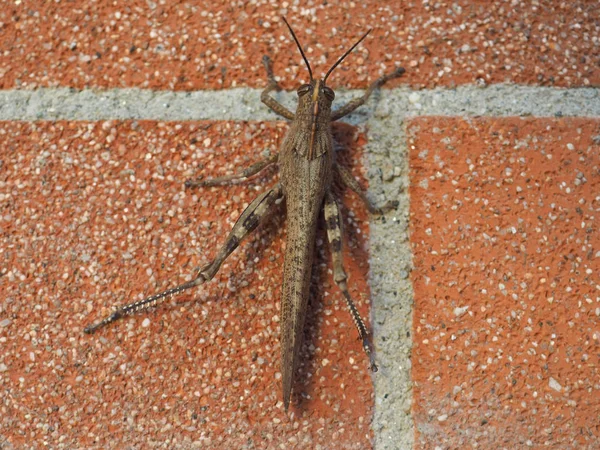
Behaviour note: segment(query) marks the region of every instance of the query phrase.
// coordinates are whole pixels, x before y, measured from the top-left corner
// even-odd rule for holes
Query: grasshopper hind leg
[[[347,285],[347,275],[343,267],[342,256],[342,229],[341,214],[337,203],[330,192],[327,192],[324,205],[324,214],[326,222],[327,234],[328,239],[331,249],[333,264],[333,272],[334,280],[342,292],[344,296],[363,345],[363,349],[369,358],[371,370],[375,372],[378,370],[372,350],[372,345],[365,325],[349,293]]]
[[[269,214],[282,195],[281,185],[276,185],[274,188],[258,196],[241,214],[218,253],[211,263],[198,271],[194,279],[190,281],[165,291],[148,297],[142,300],[119,307],[111,315],[100,321],[85,328],[84,332],[90,334],[103,327],[125,316],[157,305],[163,302],[166,298],[209,281],[215,276],[225,259],[238,247],[242,240],[252,232]]]

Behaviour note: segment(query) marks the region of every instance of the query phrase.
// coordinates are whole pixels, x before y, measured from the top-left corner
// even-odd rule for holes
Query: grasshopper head
[[[310,65],[300,44],[294,32],[284,16],[282,17],[299,49],[308,69],[310,77],[310,82],[299,87],[297,91],[299,98],[299,110],[304,110],[312,108],[315,116],[319,113],[331,110],[331,105],[335,97],[334,91],[325,84],[328,77],[333,71],[350,53],[350,52],[364,40],[371,30],[369,30],[348,50],[343,54],[329,70],[323,79],[314,79]]]
[[[311,79],[310,83],[301,85],[297,90],[297,92],[299,99],[298,111],[305,111],[309,113],[312,111],[314,115],[326,113],[327,115],[331,110],[332,103],[335,98],[335,93],[330,87],[326,86],[324,80],[316,79]]]

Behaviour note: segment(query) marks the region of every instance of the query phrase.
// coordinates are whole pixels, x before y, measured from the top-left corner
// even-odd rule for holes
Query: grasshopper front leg
[[[331,121],[335,121],[349,114],[366,102],[375,89],[380,87],[391,79],[399,77],[406,71],[403,67],[399,67],[393,72],[379,78],[370,85],[364,95],[354,99],[337,110],[333,111],[331,115]]]
[[[194,279],[175,287],[133,303],[120,307],[109,316],[101,321],[86,327],[83,332],[90,334],[98,329],[115,321],[122,317],[157,305],[170,296],[210,281],[216,274],[224,261],[239,245],[246,236],[257,227],[273,208],[276,203],[282,196],[282,190],[280,185],[276,185],[274,188],[258,196],[242,213],[233,227],[225,242],[212,262],[198,271]]]
[[[268,84],[261,94],[261,101],[268,107],[277,114],[282,116],[289,120],[294,120],[295,114],[282,105],[269,95],[271,91],[275,90],[279,91],[281,88],[275,79],[273,73],[271,60],[266,54],[263,58],[263,64],[266,70],[269,83]]]

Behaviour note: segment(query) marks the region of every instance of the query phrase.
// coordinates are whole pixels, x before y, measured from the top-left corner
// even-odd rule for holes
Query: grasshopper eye
[[[298,96],[303,96],[305,95],[312,90],[312,86],[309,84],[305,84],[301,86],[300,86],[297,91]]]
[[[328,100],[332,101],[335,99],[335,95],[334,91],[330,88],[325,86],[323,89],[323,91],[325,95]]]

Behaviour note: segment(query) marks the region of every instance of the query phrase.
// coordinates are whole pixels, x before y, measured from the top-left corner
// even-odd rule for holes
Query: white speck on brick
[[[554,390],[558,392],[560,392],[562,391],[562,387],[554,378],[550,377],[549,382],[549,387]]]
[[[464,306],[462,307],[458,307],[454,308],[454,314],[456,317],[460,317],[466,313],[469,308],[469,306]]]

